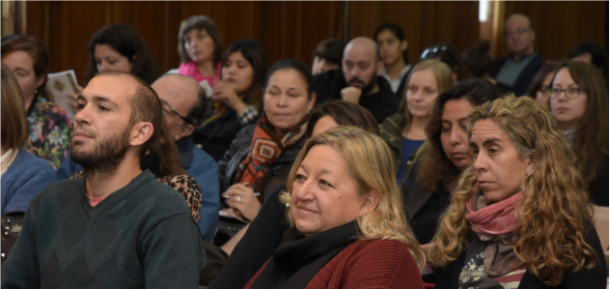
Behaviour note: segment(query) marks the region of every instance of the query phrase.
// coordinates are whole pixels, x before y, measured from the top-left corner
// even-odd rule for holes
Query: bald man
[[[393,93],[390,85],[385,78],[380,76],[383,69],[384,65],[381,59],[379,49],[375,41],[367,37],[357,37],[350,41],[346,46],[344,50],[341,68],[316,75],[314,79],[314,90],[318,96],[318,103],[337,99],[341,99],[358,104],[371,112],[378,123],[382,122],[389,116],[396,112],[398,109],[400,98]]]
[[[489,75],[498,81],[498,86],[508,92],[514,92],[518,97],[525,94],[534,76],[543,64],[544,60],[534,48],[535,32],[532,27],[530,19],[526,15],[520,14],[513,14],[506,19],[504,30],[504,34],[507,46],[510,53],[508,56],[502,57],[494,60],[490,69]]]
[[[161,136],[153,132],[162,125],[161,106],[154,91],[148,84],[128,73],[113,71],[97,73],[77,97],[79,110],[75,116],[75,124],[72,139],[72,159],[84,167],[86,177],[75,178],[54,183],[44,189],[32,199],[26,212],[19,238],[2,267],[1,288],[111,288],[115,289],[156,288],[197,288],[199,274],[205,265],[205,253],[197,227],[193,222],[189,208],[181,195],[155,179],[155,175],[148,170],[140,170],[141,155]]]
[[[196,125],[200,123],[206,108],[205,104],[206,94],[196,81],[189,77],[169,74],[161,77],[151,86],[157,94],[163,106],[164,116],[171,136],[176,142],[179,153],[179,159],[187,174],[194,178],[199,184],[201,191],[201,198],[200,217],[198,223],[203,240],[212,241],[218,223],[219,191],[219,182],[217,165],[213,158],[199,148],[195,146],[191,136]],[[66,179],[83,168],[72,161],[71,158],[67,158],[57,170],[57,176],[59,180]]]

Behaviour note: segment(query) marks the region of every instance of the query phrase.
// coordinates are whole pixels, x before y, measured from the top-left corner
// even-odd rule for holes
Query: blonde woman
[[[431,60],[425,60],[417,64],[412,70],[407,78],[406,92],[400,106],[399,111],[386,119],[380,126],[383,138],[387,143],[391,149],[394,155],[395,167],[397,171],[396,176],[399,183],[403,178],[414,158],[414,154],[426,140],[425,128],[432,116],[437,97],[445,91],[454,86],[454,82],[451,69],[444,63],[439,60],[433,59]]]
[[[573,166],[574,156],[557,126],[552,115],[533,99],[510,97],[481,105],[469,114],[468,133],[474,163],[463,174],[450,206],[440,221],[440,230],[434,238],[429,257],[432,263],[438,266],[436,288],[546,288],[556,286],[560,288],[604,288],[606,284],[606,272],[603,252],[598,237],[591,223],[591,209],[584,182],[577,169]]]
[[[401,195],[393,178],[393,164],[390,151],[381,138],[356,127],[340,127],[315,136],[308,140],[295,161],[288,178],[287,187],[288,192],[281,197],[283,202],[289,205],[289,219],[292,226],[268,260],[244,288],[424,288],[418,268],[422,268],[425,258],[406,221],[402,208]]]

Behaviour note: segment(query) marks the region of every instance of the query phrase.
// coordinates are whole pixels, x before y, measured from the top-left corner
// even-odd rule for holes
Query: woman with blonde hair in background
[[[284,236],[272,256],[244,288],[370,288],[374,287],[393,288],[424,288],[418,268],[422,268],[425,262],[425,256],[411,232],[403,212],[401,195],[394,180],[392,155],[384,141],[376,135],[354,127],[342,127],[314,136],[308,140],[296,159],[287,180],[287,192],[281,196],[282,203],[289,204],[288,215],[292,227]]]
[[[414,159],[415,153],[426,140],[425,128],[431,117],[437,97],[445,91],[454,86],[454,82],[451,69],[444,63],[439,60],[433,59],[429,59],[421,62],[414,66],[407,78],[406,92],[402,101],[398,112],[388,117],[380,126],[382,136],[391,149],[394,155],[396,179],[400,182]]]
[[[560,288],[605,288],[607,272],[599,239],[591,223],[592,210],[585,188],[585,182],[577,169],[573,166],[574,156],[551,114],[531,98],[509,97],[481,105],[469,114],[468,132],[473,163],[462,175],[456,192],[451,199],[451,205],[440,220],[440,230],[435,237],[429,253],[430,261],[437,266],[436,288],[546,288],[556,286]]]

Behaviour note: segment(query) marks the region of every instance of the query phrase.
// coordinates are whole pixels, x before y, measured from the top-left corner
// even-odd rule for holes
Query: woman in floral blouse
[[[30,134],[24,146],[30,153],[45,159],[55,168],[59,167],[61,163],[68,155],[72,125],[69,118],[63,109],[51,102],[45,90],[49,63],[48,54],[43,44],[34,37],[13,35],[3,38],[1,49],[2,64],[6,65],[15,76],[19,84],[24,100],[26,113]]]

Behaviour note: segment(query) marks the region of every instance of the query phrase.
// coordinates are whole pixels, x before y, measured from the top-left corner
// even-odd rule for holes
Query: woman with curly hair
[[[585,188],[585,183],[577,169],[573,165],[574,155],[559,130],[553,116],[533,99],[510,96],[480,106],[469,114],[468,129],[470,148],[474,158],[473,165],[464,172],[449,207],[440,220],[440,230],[435,237],[429,253],[430,261],[438,267],[436,288],[525,288],[546,288],[556,286],[563,288],[604,288],[606,284],[606,268],[599,239],[591,223],[592,211]]]

